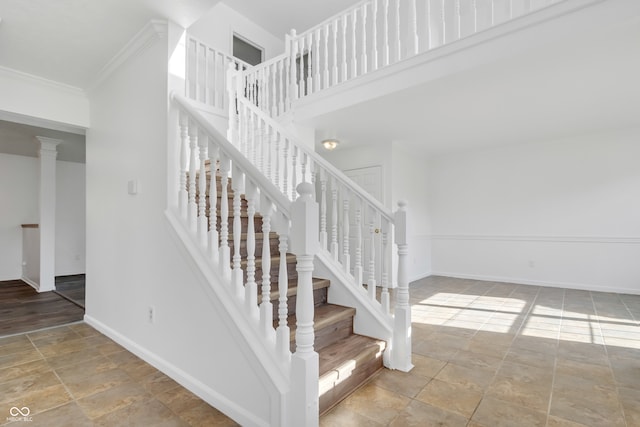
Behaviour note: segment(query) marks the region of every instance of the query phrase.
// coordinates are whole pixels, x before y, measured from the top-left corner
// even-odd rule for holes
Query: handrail
[[[250,179],[274,202],[282,214],[289,218],[290,217],[291,201],[285,197],[275,185],[268,179],[224,136],[205,118],[200,114],[198,109],[193,105],[191,100],[181,95],[172,92],[170,96],[172,100],[188,111],[197,122],[198,126],[207,131],[208,134],[214,138],[216,143],[231,157],[233,161],[241,167],[245,174],[249,175]]]
[[[365,190],[316,152],[308,148],[302,144],[295,144],[299,149],[310,157],[325,170],[331,173],[333,177],[338,178],[341,183],[355,193],[356,193],[370,205],[380,212],[386,220],[393,221],[393,215],[390,210],[386,208],[383,204],[372,196]],[[255,114],[260,115],[262,119],[272,127],[278,129],[278,132],[291,141],[295,141],[299,139],[266,114],[259,108],[254,105],[251,101],[244,97],[238,97],[238,102],[248,108]]]

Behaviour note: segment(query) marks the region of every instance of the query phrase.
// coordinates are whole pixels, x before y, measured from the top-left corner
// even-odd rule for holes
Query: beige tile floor
[[[322,426],[457,426],[480,427],[518,426],[576,427],[640,426],[640,296],[623,295],[433,277],[412,284],[414,370],[409,373],[384,370],[320,419]],[[10,407],[30,407],[32,422],[14,421],[11,425],[50,426],[223,426],[235,424],[169,378],[85,324],[77,324],[0,339],[0,426],[7,422]]]

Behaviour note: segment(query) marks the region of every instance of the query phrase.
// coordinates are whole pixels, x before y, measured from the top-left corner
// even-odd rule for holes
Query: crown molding
[[[18,80],[30,85],[36,85],[50,88],[77,96],[86,97],[86,93],[83,89],[52,80],[3,66],[0,66],[0,78]]]
[[[88,92],[92,91],[98,87],[112,74],[122,65],[132,57],[140,54],[158,40],[166,37],[168,33],[168,25],[167,21],[151,19],[132,39],[98,72],[96,79],[88,86]]]

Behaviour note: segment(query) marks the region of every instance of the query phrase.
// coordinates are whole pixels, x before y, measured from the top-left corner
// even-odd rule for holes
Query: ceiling
[[[82,89],[86,89],[91,86],[96,75],[150,19],[165,19],[174,21],[186,28],[221,0],[0,0],[0,66],[23,72]],[[291,28],[303,29],[343,9],[356,1],[347,0],[301,1],[297,0],[232,0],[227,4],[281,38]],[[34,136],[45,136],[65,140],[59,147],[58,160],[84,161],[84,136],[60,131],[0,120],[0,152],[37,157],[38,145],[35,141]]]

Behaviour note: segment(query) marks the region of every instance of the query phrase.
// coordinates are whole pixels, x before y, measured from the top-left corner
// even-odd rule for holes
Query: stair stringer
[[[177,243],[196,275],[200,277],[200,282],[218,312],[225,313],[221,317],[227,320],[224,327],[234,330],[233,336],[239,349],[251,362],[247,369],[238,370],[237,375],[246,375],[257,380],[262,387],[269,392],[265,398],[270,408],[270,412],[266,418],[263,414],[256,414],[250,409],[256,406],[256,401],[242,402],[220,399],[220,391],[214,394],[198,393],[201,389],[191,390],[213,406],[221,410],[243,425],[260,426],[287,425],[287,403],[290,385],[290,368],[278,362],[265,339],[257,333],[258,328],[245,313],[245,308],[233,294],[230,283],[220,275],[191,232],[183,226],[179,213],[167,208],[165,214]],[[221,369],[229,370],[229,366],[220,366]],[[183,384],[188,388],[192,384]]]
[[[365,289],[361,286],[357,286],[352,276],[344,272],[343,267],[334,261],[329,251],[322,249],[315,255],[314,270],[314,275],[332,280],[328,292],[328,303],[355,308],[356,312],[353,325],[354,333],[386,341],[387,345],[383,357],[385,367],[390,368],[390,355],[393,333],[393,317],[383,312],[380,303],[370,299]]]

